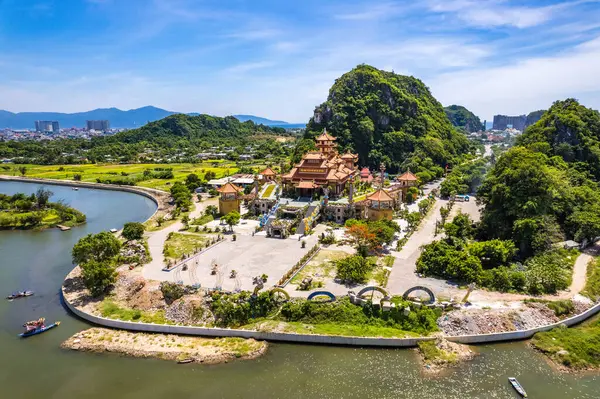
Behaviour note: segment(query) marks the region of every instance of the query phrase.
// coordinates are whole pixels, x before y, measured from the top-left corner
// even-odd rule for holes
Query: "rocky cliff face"
[[[340,150],[352,150],[359,154],[359,164],[377,168],[382,161],[393,172],[410,167],[414,172],[419,169],[419,161],[412,159],[416,155],[432,164],[445,165],[454,157],[468,150],[469,146],[465,136],[457,132],[452,126],[441,105],[431,94],[428,88],[419,79],[379,70],[369,65],[361,65],[338,78],[330,90],[327,100],[315,108],[314,115],[308,123],[305,138],[310,139],[318,134],[325,128],[336,137]]]
[[[449,119],[453,125],[459,128],[463,129],[467,132],[476,132],[481,130],[485,130],[485,128],[481,122],[481,120],[469,110],[462,106],[456,105],[450,105],[452,106],[445,107],[444,110]]]

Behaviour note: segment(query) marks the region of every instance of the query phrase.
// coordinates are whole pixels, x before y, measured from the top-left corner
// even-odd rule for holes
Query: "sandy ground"
[[[254,359],[264,354],[268,346],[266,342],[239,338],[220,338],[214,339],[186,336],[159,334],[133,333],[128,331],[99,328],[92,328],[77,333],[62,343],[61,347],[74,350],[100,353],[109,352],[117,353],[128,356],[146,358],[158,358],[167,360],[180,361],[188,359],[195,363],[215,364],[227,362],[236,359]]]

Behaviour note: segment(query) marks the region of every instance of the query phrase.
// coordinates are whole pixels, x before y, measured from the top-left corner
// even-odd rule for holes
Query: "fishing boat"
[[[522,386],[517,380],[517,379],[513,377],[509,377],[509,381],[513,387],[523,398],[527,398],[527,394],[523,387]]]
[[[35,335],[40,334],[60,325],[60,321],[56,321],[56,322],[47,326],[43,324],[39,325],[40,324],[29,324],[32,323],[39,323],[39,322],[43,323],[43,319],[39,319],[41,320],[37,322],[29,322],[25,324],[26,331],[18,335],[23,338],[28,337]]]
[[[6,297],[6,299],[11,300],[15,299],[20,298],[26,297],[34,295],[34,292],[32,291],[21,291],[13,293],[12,294]]]

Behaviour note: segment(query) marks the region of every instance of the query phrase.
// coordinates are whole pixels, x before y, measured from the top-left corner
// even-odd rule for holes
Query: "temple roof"
[[[326,129],[324,129],[323,133],[315,139],[317,140],[315,141],[333,141],[337,139],[327,133]]]
[[[259,173],[262,175],[267,176],[276,176],[276,173],[269,167],[266,168],[266,169]]]
[[[308,189],[312,189],[320,187],[316,184],[312,182],[306,181],[301,181],[298,185],[297,187],[303,189],[301,188]]]
[[[340,157],[343,159],[353,159],[351,160],[358,158],[358,156],[349,152],[346,153]]]
[[[371,173],[369,169],[370,168],[364,167],[361,171],[360,173],[361,177],[367,177],[372,174]]]
[[[397,178],[398,181],[418,181],[418,177],[411,172],[409,170]]]
[[[242,188],[235,185],[230,182],[227,182],[226,184],[216,190],[221,193],[236,193],[241,192],[244,190]]]
[[[366,198],[367,200],[380,201],[393,201],[393,199],[385,190],[381,189],[380,189],[375,192],[375,193],[369,195],[368,194]]]
[[[319,152],[307,152],[303,157],[303,159],[319,160],[324,158],[323,154]]]

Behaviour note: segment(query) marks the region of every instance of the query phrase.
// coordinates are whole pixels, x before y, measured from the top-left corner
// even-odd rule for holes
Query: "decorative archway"
[[[310,300],[314,300],[312,299],[318,296],[327,296],[330,298],[330,302],[335,301],[336,299],[335,295],[328,291],[315,291],[310,294],[307,299]]]
[[[380,292],[385,298],[390,297],[390,295],[387,290],[381,287],[375,286],[367,286],[360,290],[357,294],[358,297],[360,297],[366,293],[368,292],[375,291]]]
[[[277,300],[282,301],[282,302],[290,300],[290,296],[289,295],[284,289],[277,287],[274,288],[270,290],[273,295],[273,296],[277,298]]]
[[[436,298],[435,295],[432,290],[426,287],[422,286],[416,286],[407,290],[403,295],[403,300],[407,300],[409,296],[412,292],[419,291],[423,291],[428,294],[430,300],[422,303],[428,304],[432,304],[436,302]]]

